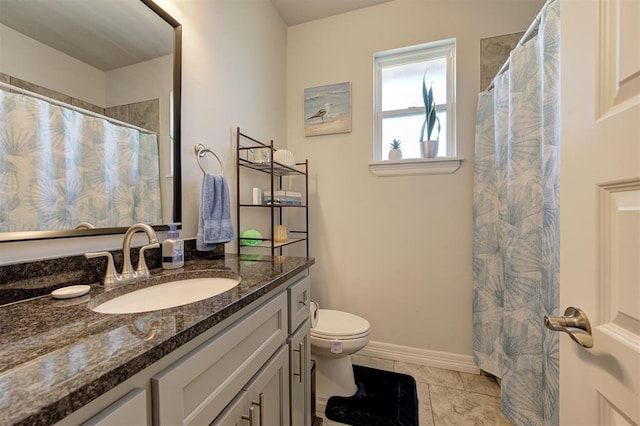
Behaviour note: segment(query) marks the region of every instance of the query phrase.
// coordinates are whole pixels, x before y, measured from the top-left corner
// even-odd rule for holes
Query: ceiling
[[[173,53],[173,28],[142,3],[137,1],[87,0],[0,0],[0,23],[5,25],[25,35],[103,71],[107,71]]]
[[[173,46],[173,29],[138,1],[85,0],[0,0],[0,22],[30,37],[104,71],[118,68],[171,53]],[[271,0],[285,22],[289,26],[295,25],[387,2],[393,0]],[[132,32],[140,36],[131,37]]]
[[[272,2],[287,25],[291,26],[323,18],[387,2],[393,0],[272,0]]]

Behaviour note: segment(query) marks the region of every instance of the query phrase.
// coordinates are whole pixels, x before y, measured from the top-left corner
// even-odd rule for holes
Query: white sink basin
[[[138,313],[170,308],[188,304],[221,294],[239,285],[240,279],[213,277],[206,277],[204,278],[196,278],[167,282],[127,293],[95,306],[92,310],[99,313],[116,314]]]

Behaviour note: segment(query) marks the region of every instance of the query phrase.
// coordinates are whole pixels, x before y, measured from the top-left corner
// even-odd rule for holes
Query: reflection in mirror
[[[0,241],[95,235],[123,232],[129,225],[139,222],[151,223],[158,229],[167,229],[162,224],[180,220],[181,191],[180,166],[180,68],[181,26],[150,0],[28,0],[0,0],[0,154]]]

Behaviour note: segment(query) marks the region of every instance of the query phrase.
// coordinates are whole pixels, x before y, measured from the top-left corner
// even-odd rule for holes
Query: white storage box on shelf
[[[274,195],[273,199],[276,204],[289,205],[302,205],[302,195],[300,192],[277,190],[279,191],[274,191]],[[264,191],[264,204],[270,204],[272,201],[271,191]]]

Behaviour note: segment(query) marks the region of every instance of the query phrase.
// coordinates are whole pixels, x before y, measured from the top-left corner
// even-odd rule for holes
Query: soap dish
[[[74,286],[69,286],[56,289],[51,294],[53,298],[60,299],[68,299],[82,296],[88,293],[90,289],[90,285],[72,285]]]

